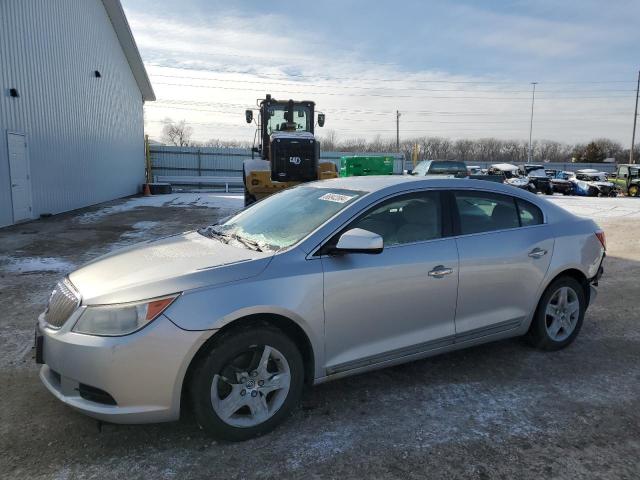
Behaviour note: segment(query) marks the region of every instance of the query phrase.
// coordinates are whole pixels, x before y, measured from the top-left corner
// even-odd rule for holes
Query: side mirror
[[[354,228],[343,233],[340,237],[333,252],[340,253],[356,253],[377,254],[383,252],[383,238],[378,234],[359,228]]]
[[[318,116],[318,125],[319,127],[323,127],[325,123],[325,114],[323,113],[319,113]]]
[[[246,122],[249,124],[252,123],[253,119],[253,111],[251,110],[246,110],[245,113]]]

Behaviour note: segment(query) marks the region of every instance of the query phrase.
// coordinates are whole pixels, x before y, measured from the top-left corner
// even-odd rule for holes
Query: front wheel
[[[543,350],[558,350],[571,344],[581,329],[586,309],[586,297],[583,286],[572,277],[560,277],[550,284],[542,296],[527,334],[527,338],[532,345]]]
[[[247,207],[256,202],[256,197],[250,193],[248,189],[245,186],[244,191],[244,206]]]
[[[217,438],[232,441],[242,441],[268,432],[282,422],[298,403],[303,389],[304,371],[301,354],[292,340],[278,329],[267,326],[256,326],[248,329],[233,331],[222,335],[213,345],[207,355],[200,362],[191,381],[191,393],[195,416],[200,426]]]

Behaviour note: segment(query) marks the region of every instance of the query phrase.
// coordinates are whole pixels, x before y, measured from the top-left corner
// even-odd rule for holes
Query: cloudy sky
[[[580,0],[446,1],[402,0],[398,1],[326,0],[320,2],[184,0],[121,0],[159,100],[145,106],[146,127],[152,137],[160,137],[163,119],[185,120],[194,127],[194,139],[252,140],[253,128],[244,123],[244,109],[255,105],[256,99],[269,92],[276,98],[312,99],[327,116],[325,131],[334,130],[339,138],[395,137],[395,111],[400,110],[402,138],[437,135],[459,138],[498,137],[528,139],[532,81],[537,83],[533,138],[577,142],[605,136],[630,144],[637,72],[640,67],[640,3],[636,0],[602,1]]]

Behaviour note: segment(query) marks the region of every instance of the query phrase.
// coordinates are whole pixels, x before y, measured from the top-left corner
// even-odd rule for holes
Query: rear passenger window
[[[359,228],[376,233],[383,237],[384,245],[388,246],[405,244],[435,239],[442,237],[442,218],[440,196],[439,192],[422,192],[413,194],[402,195],[386,201],[374,208],[352,224],[349,228]]]
[[[520,199],[516,199],[519,215],[521,226],[528,226],[542,224],[543,222],[543,216],[541,210],[530,202]]]
[[[497,194],[485,192],[457,191],[455,195],[457,208],[459,213],[461,234],[469,234],[516,228],[520,226],[520,223],[514,198],[506,195]]]

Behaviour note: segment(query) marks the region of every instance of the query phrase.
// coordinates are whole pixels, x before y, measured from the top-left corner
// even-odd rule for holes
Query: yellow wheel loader
[[[278,101],[267,94],[265,99],[258,100],[259,114],[256,136],[259,135],[259,145],[252,148],[252,157],[257,153],[259,157],[243,161],[243,172],[245,199],[245,206],[288,187],[305,182],[338,177],[336,165],[330,161],[320,162],[320,146],[314,135],[314,128],[316,124],[315,103],[311,101]],[[323,113],[317,113],[317,124],[320,128],[324,125],[325,117]],[[254,122],[253,110],[246,110],[245,114],[247,123]]]

